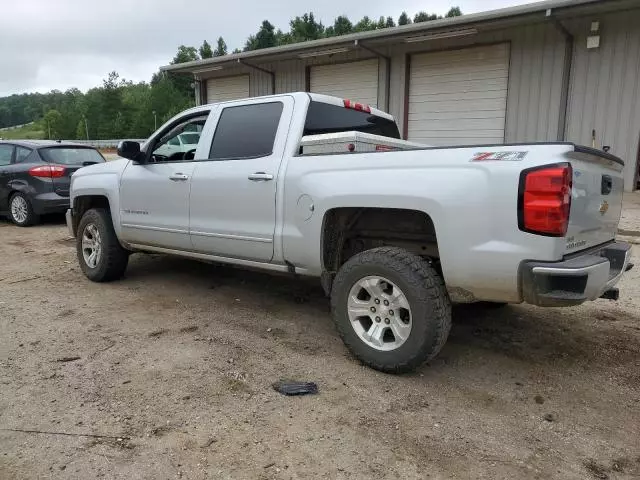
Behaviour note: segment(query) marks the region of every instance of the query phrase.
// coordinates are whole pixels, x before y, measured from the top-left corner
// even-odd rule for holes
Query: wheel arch
[[[321,256],[322,274],[321,279],[323,288],[328,295],[333,279],[341,266],[350,258],[360,252],[374,248],[385,246],[398,247],[418,255],[438,262],[440,257],[435,224],[431,215],[421,210],[406,208],[352,207],[340,207],[327,210],[324,215],[321,230]]]
[[[95,208],[103,208],[112,213],[111,206],[109,199],[106,195],[100,194],[86,194],[74,197],[72,205],[73,213],[73,231],[74,235],[77,235],[77,231],[78,225],[83,215],[89,210]]]

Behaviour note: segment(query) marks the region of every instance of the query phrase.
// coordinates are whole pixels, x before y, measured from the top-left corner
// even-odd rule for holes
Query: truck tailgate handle
[[[249,174],[248,179],[252,181],[269,181],[273,180],[274,176],[272,174],[268,174],[264,172],[256,172],[250,175]]]

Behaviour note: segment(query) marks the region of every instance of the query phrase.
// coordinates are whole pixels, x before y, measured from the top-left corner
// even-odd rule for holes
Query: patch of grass
[[[31,140],[44,139],[46,138],[45,133],[40,124],[36,122],[23,126],[19,128],[8,130],[0,130],[0,138],[7,140]]]

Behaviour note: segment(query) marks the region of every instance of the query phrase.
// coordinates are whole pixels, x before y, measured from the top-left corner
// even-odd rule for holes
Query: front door
[[[170,153],[165,146],[184,131],[202,127],[206,121],[207,113],[201,116],[172,124],[155,138],[148,147],[151,151],[147,163],[141,164],[132,161],[123,172],[120,187],[120,203],[122,234],[123,240],[129,243],[181,250],[191,250],[192,246],[189,233],[189,198],[192,179],[196,164],[194,160],[194,150]]]
[[[196,251],[213,255],[264,262],[271,261],[274,251],[274,233],[276,221],[276,194],[278,186],[278,172],[283,155],[293,107],[293,99],[286,97],[267,103],[263,101],[235,106],[231,103],[220,110],[208,161],[198,161],[191,186],[190,214],[192,243]]]

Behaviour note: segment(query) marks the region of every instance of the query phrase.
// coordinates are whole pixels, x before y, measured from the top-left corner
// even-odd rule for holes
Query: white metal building
[[[208,103],[245,97],[297,91],[326,93],[363,102],[390,112],[395,116],[405,139],[436,145],[569,141],[599,148],[610,147],[610,152],[626,160],[625,189],[636,189],[639,156],[640,122],[640,0],[553,0],[522,6],[381,30],[366,32],[167,66],[162,69],[195,76],[197,103]]]

